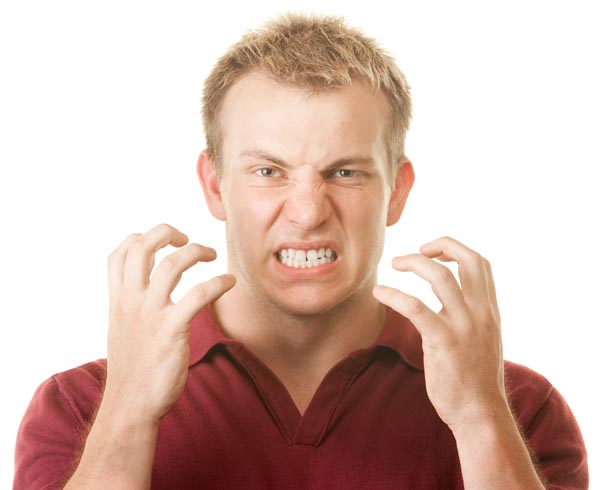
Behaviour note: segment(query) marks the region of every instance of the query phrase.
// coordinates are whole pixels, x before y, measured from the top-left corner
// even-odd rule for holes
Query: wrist
[[[484,436],[488,437],[492,437],[503,428],[510,427],[516,427],[516,422],[513,416],[512,411],[507,401],[504,399],[496,402],[474,408],[469,414],[465,415],[459,420],[449,426],[457,442],[463,440],[467,441],[474,437],[479,438]]]
[[[146,439],[155,437],[158,431],[160,419],[136,409],[133,405],[114,403],[108,400],[103,400],[98,409],[93,427],[95,429],[102,428],[103,439],[111,438],[117,440],[125,438],[129,440]]]
[[[506,402],[498,405],[493,408],[480,411],[470,424],[468,420],[452,428],[457,445],[465,489],[477,489],[481,488],[492,489],[515,488],[540,489],[544,488],[539,478],[520,430],[509,406]]]
[[[115,488],[136,490],[149,488],[158,431],[158,422],[151,418],[137,417],[135,413],[103,401],[98,410],[95,420],[87,437],[81,458],[74,474],[65,488]]]
[[[107,379],[101,402],[98,411],[97,417],[100,416],[110,419],[121,424],[123,429],[127,428],[132,429],[157,427],[163,415],[160,410],[155,408],[156,404],[149,400],[149,395],[131,387],[129,383],[123,383],[112,380],[110,376]]]

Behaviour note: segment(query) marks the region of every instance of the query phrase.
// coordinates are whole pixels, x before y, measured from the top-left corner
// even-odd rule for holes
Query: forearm
[[[158,422],[140,418],[130,411],[116,408],[107,400],[102,403],[86,441],[78,466],[66,486],[65,490],[84,489],[88,490],[114,488],[125,490],[138,490],[150,488],[151,478],[158,428]]]
[[[528,450],[509,408],[506,408],[478,423],[470,424],[453,431],[457,444],[465,490],[481,489],[490,490],[500,489],[525,490],[532,490],[545,488],[535,468]]]

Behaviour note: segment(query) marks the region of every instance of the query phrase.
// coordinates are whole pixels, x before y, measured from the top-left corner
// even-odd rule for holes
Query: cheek
[[[265,193],[246,193],[240,201],[239,206],[240,212],[244,220],[247,227],[253,228],[257,231],[265,228],[272,220],[278,206],[276,197],[271,195],[265,195]]]
[[[387,216],[383,198],[379,199],[370,199],[365,196],[360,196],[361,198],[357,199],[353,199],[349,201],[340,209],[345,216],[344,220],[348,223],[352,223],[353,227],[361,227],[368,230],[378,229],[382,227],[385,228],[385,224]]]
[[[387,216],[387,212],[383,203],[374,200],[369,202],[353,203],[345,208],[343,221],[346,223],[346,233],[350,235],[356,246],[361,249],[361,253],[377,260],[383,249]]]
[[[246,191],[232,194],[228,200],[226,208],[226,218],[227,226],[230,230],[230,234],[231,238],[239,237],[237,241],[242,241],[246,246],[250,247],[255,242],[263,243],[264,239],[261,234],[269,225],[273,219],[274,211],[276,206],[272,197],[265,196],[261,193],[251,193]]]

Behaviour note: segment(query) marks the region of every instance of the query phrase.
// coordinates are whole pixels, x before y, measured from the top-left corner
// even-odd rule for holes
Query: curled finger
[[[195,286],[174,306],[173,319],[179,325],[187,325],[201,309],[208,304],[214,301],[234,286],[236,281],[235,276],[231,274],[224,274],[211,279]]]
[[[127,253],[130,246],[135,240],[141,236],[141,233],[135,233],[129,235],[114,251],[109,254],[108,259],[108,283],[110,308],[116,304],[121,293],[123,281],[124,270]]]
[[[438,315],[416,298],[393,288],[387,286],[377,285],[373,290],[373,295],[377,300],[393,309],[410,320],[423,337],[433,337],[439,334],[440,328],[444,328],[440,323]]]
[[[153,228],[132,242],[129,248],[126,259],[123,276],[123,284],[124,288],[131,292],[135,293],[144,291],[148,285],[151,268],[154,260],[154,256],[158,250],[170,244],[176,247],[180,247],[186,244],[188,240],[187,236],[173,227],[167,224],[162,224]]]
[[[206,262],[216,259],[216,253],[214,249],[194,243],[186,246],[181,249],[174,252],[166,257],[159,263],[151,277],[146,299],[146,301],[152,304],[163,304],[170,301],[170,295],[180,280],[183,273],[192,266],[201,261]]]
[[[484,264],[485,260],[481,255],[455,239],[448,237],[444,237],[426,244],[421,247],[421,253],[427,257],[434,258],[444,261],[455,261],[458,265],[458,273],[464,300],[471,312],[480,313],[489,307],[488,287],[489,283],[487,280],[485,268]]]
[[[430,284],[434,293],[441,303],[445,311],[451,317],[461,324],[468,324],[468,311],[462,291],[453,273],[448,268],[426,256],[419,254],[411,254],[406,256],[396,257],[393,261],[393,265],[394,269],[405,272],[413,272]]]

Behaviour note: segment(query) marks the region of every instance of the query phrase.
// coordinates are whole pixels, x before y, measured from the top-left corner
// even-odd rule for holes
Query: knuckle
[[[456,280],[455,279],[454,275],[450,269],[444,267],[439,271],[438,276],[440,282],[444,284],[448,284],[453,282]]]
[[[465,251],[464,258],[463,260],[469,264],[470,266],[477,267],[483,265],[483,257],[477,252],[471,249],[469,249]]]
[[[133,234],[129,234],[124,241],[125,242],[129,242],[134,240],[142,236],[142,234],[140,233],[131,233]]]
[[[461,344],[460,338],[456,335],[449,329],[441,329],[441,331],[437,332],[437,336],[440,342],[444,345],[446,349],[451,350],[455,350],[459,348]]]
[[[425,305],[421,301],[416,298],[409,298],[407,301],[407,309],[408,313],[412,316],[418,316],[422,315],[425,311]]]
[[[491,311],[487,311],[482,314],[479,322],[480,324],[486,331],[496,329],[498,328],[498,324],[494,315]]]
[[[171,271],[177,268],[178,264],[177,260],[171,256],[167,256],[161,260],[160,265],[159,264],[160,269],[166,272]]]
[[[135,240],[142,236],[140,233],[132,233],[127,236],[121,243],[118,247],[112,250],[108,255],[108,260],[109,264],[114,261],[120,258],[123,254],[127,252],[128,249]]]
[[[191,292],[198,303],[203,303],[207,302],[208,295],[205,287],[202,283],[193,287]]]
[[[142,237],[137,237],[132,243],[130,247],[131,251],[135,253],[139,253],[146,254],[150,251],[148,247]]]
[[[476,262],[478,266],[485,267],[486,260],[481,254],[474,252],[473,255],[474,259],[473,257],[474,262]]]

